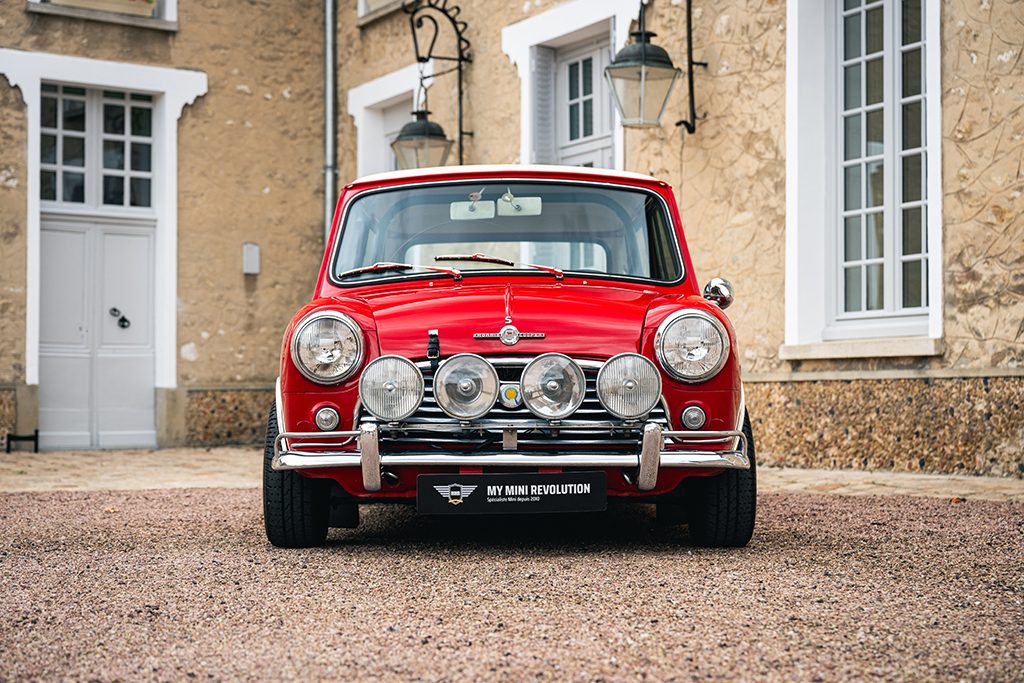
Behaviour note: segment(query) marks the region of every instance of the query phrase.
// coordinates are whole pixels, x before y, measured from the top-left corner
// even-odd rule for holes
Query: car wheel
[[[272,403],[268,418],[264,457],[263,480],[263,498],[265,529],[268,540],[275,546],[289,548],[313,547],[322,544],[327,537],[330,514],[330,482],[324,479],[307,478],[294,471],[277,471],[272,468],[275,440],[279,432],[277,420],[276,405]]]
[[[746,470],[726,470],[719,475],[707,477],[692,477],[685,481],[685,502],[691,540],[696,545],[707,547],[742,547],[748,543],[753,533],[756,513],[756,463],[754,442],[749,414],[744,419],[743,431],[747,438],[747,454],[750,460],[750,468]]]

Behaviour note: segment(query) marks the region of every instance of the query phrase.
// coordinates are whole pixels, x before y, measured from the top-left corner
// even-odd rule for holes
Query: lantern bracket
[[[464,163],[463,138],[473,133],[464,130],[463,117],[464,65],[472,63],[471,44],[465,34],[469,24],[457,18],[462,9],[446,0],[404,0],[402,8],[409,16],[415,54],[418,63],[423,64],[432,60],[455,62],[455,67],[433,74],[434,77],[455,71],[458,76],[458,132],[457,139],[459,164]],[[456,53],[452,55],[437,54],[436,50],[440,29],[438,17],[442,17],[448,21],[456,37]],[[429,31],[429,39],[425,46],[420,42],[420,31]]]
[[[695,133],[698,118],[696,113],[694,94],[694,66],[708,68],[708,61],[695,61],[693,57],[692,16],[692,0],[686,0],[686,28],[687,50],[687,75],[689,107],[689,118],[676,121],[676,127],[682,126],[690,134]],[[641,8],[641,25],[644,10],[645,2]],[[701,120],[707,117],[706,111],[699,118]]]

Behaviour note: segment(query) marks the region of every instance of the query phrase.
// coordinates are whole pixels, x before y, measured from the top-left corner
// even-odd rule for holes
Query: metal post
[[[335,54],[336,32],[336,9],[335,0],[325,0],[324,5],[324,136],[324,245],[329,239],[335,206],[337,181],[336,154],[336,61]]]

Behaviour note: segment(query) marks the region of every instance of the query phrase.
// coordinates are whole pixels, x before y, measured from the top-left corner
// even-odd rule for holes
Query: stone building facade
[[[0,5],[0,283],[0,434],[43,430],[43,447],[253,442],[261,435],[278,363],[282,329],[294,311],[311,293],[323,247],[323,10],[319,3],[267,3],[159,0],[147,6],[152,18],[92,9],[105,3],[13,2]],[[257,244],[262,255],[259,274],[243,274],[243,243]],[[132,180],[118,188],[124,175],[149,181],[150,197],[132,195]],[[122,421],[104,424],[103,410],[130,412],[135,400],[143,407]],[[84,310],[62,310],[54,298],[71,300],[84,290]],[[47,420],[72,424],[59,437],[47,438]],[[142,303],[122,291],[135,285],[150,288]],[[84,331],[60,325],[73,314],[86,321]],[[71,182],[57,194],[50,183],[67,172]],[[108,309],[120,309],[131,326],[122,330]],[[138,362],[112,358],[121,349]]]
[[[747,397],[763,463],[1015,475],[1024,473],[1024,113],[1024,7],[1008,0],[692,0],[695,71],[696,132],[673,125],[689,111],[685,80],[676,85],[659,129],[632,130],[618,125],[601,71],[636,26],[640,0],[447,0],[465,23],[473,60],[465,70],[465,163],[586,163],[653,174],[673,184],[700,279],[721,275],[734,281],[738,297],[730,312],[740,338]],[[160,443],[249,441],[258,434],[275,374],[282,324],[310,289],[322,244],[319,214],[323,108],[319,59],[323,16],[320,4],[181,2],[174,31],[123,26],[40,11],[35,2],[0,8],[0,47],[187,70],[205,75],[206,89],[183,107],[177,123],[177,289],[173,372],[156,382]],[[337,45],[339,181],[394,167],[388,146],[425,90],[431,117],[455,137],[458,83],[445,62],[416,63],[407,15],[395,0],[345,0],[338,5]],[[17,419],[21,432],[37,420],[38,339],[25,329],[33,299],[28,291],[30,213],[27,104],[17,83],[0,85],[0,387],[0,427]],[[686,0],[651,0],[646,21],[678,65],[686,66]],[[259,276],[241,274],[241,243],[257,242],[265,255]],[[453,37],[442,23],[438,51],[450,55]]]

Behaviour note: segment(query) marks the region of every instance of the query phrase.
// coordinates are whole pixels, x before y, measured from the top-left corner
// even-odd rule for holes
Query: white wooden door
[[[41,287],[39,424],[42,449],[152,447],[156,446],[153,327],[153,228],[141,225],[111,225],[107,223],[45,220],[41,232]]]

